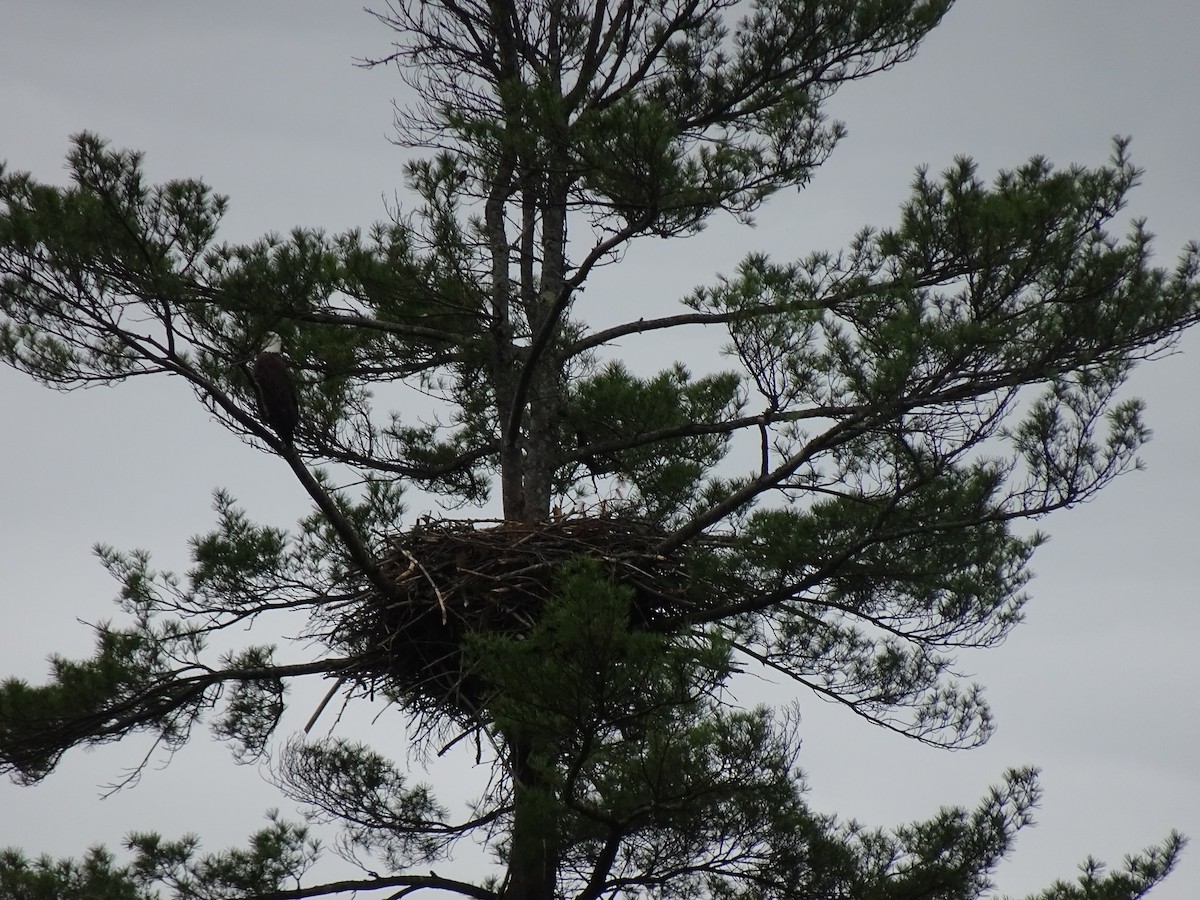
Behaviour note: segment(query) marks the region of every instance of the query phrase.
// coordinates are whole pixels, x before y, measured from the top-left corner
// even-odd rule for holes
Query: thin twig
[[[423,574],[433,589],[440,608],[442,612],[442,624],[445,625],[448,621],[448,613],[445,598],[439,587],[423,564],[410,552],[406,549],[402,547],[396,548],[416,566]]]
[[[303,730],[305,734],[309,734],[316,722],[335,694],[343,685],[347,681],[347,676],[341,675],[327,693],[307,722]]]

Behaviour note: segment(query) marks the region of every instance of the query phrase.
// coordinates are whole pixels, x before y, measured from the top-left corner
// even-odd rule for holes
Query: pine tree
[[[1111,233],[1139,174],[1120,139],[1105,167],[1057,169],[1038,157],[985,183],[967,158],[938,176],[921,171],[893,229],[862,231],[849,247],[783,263],[755,254],[672,309],[645,297],[645,316],[604,328],[601,269],[641,237],[687,237],[721,214],[747,220],[778,190],[805,185],[843,135],[821,108],[838,86],[906,61],[950,6],[949,0],[762,0],[758,2],[397,2],[375,16],[394,33],[394,53],[368,65],[397,67],[422,101],[398,117],[398,140],[427,154],[407,167],[413,214],[338,236],[303,230],[234,247],[216,240],[227,200],[196,179],[147,184],[139,156],[86,133],[75,137],[65,189],[0,169],[0,352],[7,363],[55,389],[155,375],[181,376],[220,425],[289,466],[314,508],[292,531],[255,523],[226,491],[216,492],[216,527],[192,541],[193,567],[181,576],[154,570],[145,552],[97,549],[118,584],[124,624],[101,624],[92,659],[57,658],[44,686],[9,678],[0,688],[0,768],[26,783],[46,778],[66,751],[149,732],[169,750],[207,722],[247,760],[268,757],[281,790],[320,820],[339,823],[344,855],[372,861],[370,873],[295,889],[321,852],[305,827],[276,817],[242,849],[203,854],[197,838],[129,835],[127,863],[98,850],[78,863],[0,854],[0,896],[311,897],[350,891],[437,889],[484,900],[615,897],[978,898],[1039,798],[1034,771],[1014,769],[978,806],[889,831],[865,829],[809,809],[798,767],[799,722],[785,711],[732,703],[739,673],[764,667],[880,726],[937,747],[968,748],[988,739],[993,721],[979,689],[954,675],[954,652],[999,643],[1020,620],[1031,555],[1043,539],[1027,522],[1082,502],[1134,466],[1147,433],[1137,401],[1117,396],[1133,364],[1156,355],[1200,315],[1200,246],[1187,247],[1173,271],[1151,267],[1145,228]],[[429,748],[469,743],[493,775],[474,809],[458,816],[379,749],[341,738],[278,734],[288,683],[305,675],[328,679],[330,701],[394,706]],[[1171,870],[1183,840],[1174,834],[1110,874],[1090,860],[1077,884],[1052,886],[1042,898],[1138,898]],[[695,359],[642,378],[619,354],[625,339],[699,327],[725,330],[729,348],[719,367]],[[257,404],[251,364],[268,334],[282,335],[303,411],[293,439],[280,438]],[[497,863],[495,878],[470,883],[430,868],[468,840],[485,843]],[[436,425],[385,404],[394,384],[415,385],[437,401]],[[238,635],[247,626],[300,638],[213,655],[208,639]],[[408,516],[404,492],[437,513]]]

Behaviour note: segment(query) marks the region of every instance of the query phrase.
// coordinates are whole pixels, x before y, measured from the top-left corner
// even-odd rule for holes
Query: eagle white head
[[[263,352],[271,353],[282,354],[282,348],[283,344],[282,339],[277,333],[270,332],[265,335],[265,340]]]

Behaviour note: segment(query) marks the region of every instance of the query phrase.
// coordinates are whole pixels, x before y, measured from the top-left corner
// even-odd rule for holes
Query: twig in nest
[[[446,625],[448,621],[448,615],[447,608],[444,596],[426,568],[406,549],[402,547],[396,548],[415,565],[423,574],[433,589],[442,613],[442,624]]]

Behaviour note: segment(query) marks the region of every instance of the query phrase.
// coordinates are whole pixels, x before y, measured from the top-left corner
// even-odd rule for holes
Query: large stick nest
[[[417,713],[447,714],[461,721],[479,722],[486,687],[464,666],[463,641],[472,632],[520,637],[534,627],[555,587],[561,566],[583,555],[599,562],[610,581],[633,592],[632,627],[652,627],[655,622],[686,615],[688,579],[683,560],[654,552],[665,533],[646,523],[611,517],[576,517],[538,524],[513,522],[427,521],[409,531],[392,536],[381,570],[394,586],[391,597],[372,590],[338,623],[333,639],[360,661],[350,678],[401,702]]]

